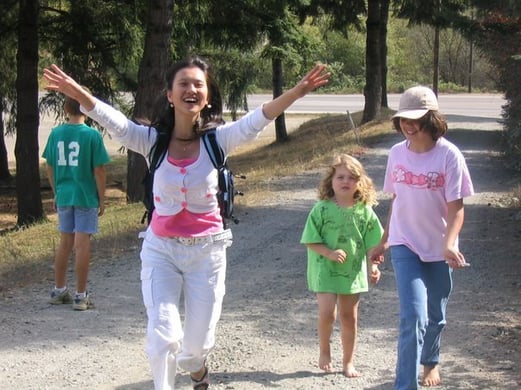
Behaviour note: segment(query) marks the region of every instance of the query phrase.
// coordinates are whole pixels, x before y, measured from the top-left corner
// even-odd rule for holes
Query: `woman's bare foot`
[[[423,386],[427,387],[436,386],[440,385],[441,381],[441,378],[439,369],[438,365],[434,365],[436,366],[424,366],[424,371],[423,378],[421,384]]]
[[[350,378],[354,378],[362,376],[361,375],[356,369],[352,363],[348,363],[344,368],[343,373],[346,377]]]
[[[329,373],[333,371],[333,369],[331,361],[331,357],[329,353],[320,353],[319,362],[318,364],[320,369],[324,371]]]

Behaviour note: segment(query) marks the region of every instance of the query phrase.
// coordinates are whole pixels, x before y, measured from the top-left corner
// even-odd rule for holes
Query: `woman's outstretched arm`
[[[304,96],[310,92],[326,84],[331,74],[326,71],[327,66],[323,64],[317,64],[292,88],[273,100],[264,104],[263,107],[263,112],[266,118],[272,120],[280,115],[298,99]]]
[[[48,83],[45,89],[52,91],[60,92],[73,99],[79,102],[87,111],[91,111],[94,107],[96,102],[95,98],[72,78],[64,72],[56,65],[52,64],[50,67],[43,70],[43,75]]]

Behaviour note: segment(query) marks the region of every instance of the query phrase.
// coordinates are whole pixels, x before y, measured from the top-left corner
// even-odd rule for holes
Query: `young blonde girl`
[[[316,293],[318,305],[318,330],[320,351],[318,365],[325,372],[333,372],[330,348],[330,339],[338,309],[341,327],[341,338],[343,350],[342,373],[348,377],[356,377],[360,376],[353,363],[353,359],[356,341],[359,294],[368,291],[368,274],[367,251],[378,244],[382,236],[383,229],[372,207],[376,204],[376,194],[373,183],[358,160],[346,154],[342,154],[335,157],[319,187],[319,199],[310,212],[300,241],[308,248],[307,282],[309,290]],[[371,284],[377,283],[381,277],[377,265],[371,263],[369,277]]]

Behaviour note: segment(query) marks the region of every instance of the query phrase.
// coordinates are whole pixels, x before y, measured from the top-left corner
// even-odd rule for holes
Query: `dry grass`
[[[330,163],[333,155],[339,153],[347,153],[357,156],[361,155],[366,147],[374,137],[390,131],[389,113],[385,112],[383,121],[374,121],[353,131],[345,115],[325,115],[311,119],[298,127],[295,131],[291,131],[287,141],[282,143],[275,143],[273,138],[266,140],[261,140],[240,149],[230,157],[229,163],[234,172],[246,176],[247,180],[236,180],[237,186],[249,195],[245,198],[240,198],[239,202],[246,204],[257,202],[263,198],[270,195],[270,183],[272,179],[293,175],[323,167]],[[361,113],[356,113],[353,117],[356,124],[361,121]]]
[[[371,142],[372,138],[390,130],[389,113],[384,113],[382,121],[369,124],[355,130],[351,129],[346,115],[304,116],[287,116],[286,121],[290,138],[284,143],[274,143],[274,136],[263,136],[254,143],[240,149],[230,157],[230,165],[236,173],[247,175],[247,180],[240,183],[240,189],[248,192],[248,201],[244,203],[257,202],[269,195],[269,182],[274,178],[293,175],[328,164],[333,154],[343,152],[358,155],[362,153],[366,144]],[[52,260],[59,238],[56,227],[56,216],[52,209],[49,189],[42,191],[45,212],[48,217],[47,221],[24,229],[0,234],[0,293],[6,293],[10,287],[26,284],[39,280],[53,281]],[[108,167],[107,211],[100,221],[100,233],[93,238],[93,262],[115,258],[127,251],[135,251],[139,243],[137,233],[145,227],[140,222],[144,209],[141,204],[126,205],[123,189],[126,178],[126,157],[114,157]],[[0,230],[13,225],[16,220],[15,195],[3,191],[2,196],[2,206],[0,210]],[[360,123],[360,112],[353,115],[354,123]],[[48,187],[45,178],[42,183],[43,188]]]
[[[513,196],[511,200],[511,207],[520,208],[521,208],[521,185],[517,185],[513,190]]]

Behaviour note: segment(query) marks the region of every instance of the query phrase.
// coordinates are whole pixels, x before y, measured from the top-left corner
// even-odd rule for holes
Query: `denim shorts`
[[[58,207],[58,211],[59,231],[63,233],[82,233],[93,234],[98,232],[98,208],[88,208],[82,207],[68,206],[66,207]]]

